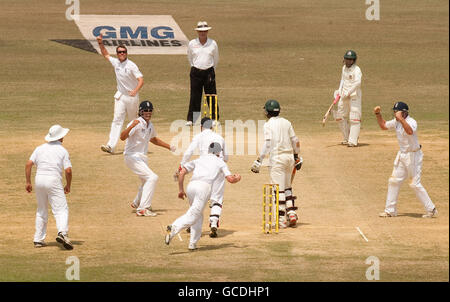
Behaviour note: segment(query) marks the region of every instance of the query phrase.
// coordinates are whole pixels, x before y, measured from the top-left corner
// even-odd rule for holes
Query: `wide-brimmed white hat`
[[[64,128],[59,125],[54,125],[50,127],[49,132],[45,137],[45,140],[49,142],[56,141],[64,137],[69,131],[69,129],[68,128]]]
[[[197,31],[207,31],[211,29],[213,27],[209,27],[206,21],[199,21],[196,28],[194,29]]]

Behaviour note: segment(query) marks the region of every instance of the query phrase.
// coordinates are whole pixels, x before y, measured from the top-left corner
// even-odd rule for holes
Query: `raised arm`
[[[102,35],[101,33],[98,37],[97,35],[97,41],[99,45],[101,52],[101,53],[104,57],[105,59],[109,60],[110,55],[109,54],[104,45],[103,44],[103,40]]]
[[[382,130],[388,130],[388,128],[386,126],[386,122],[383,118],[381,114],[381,108],[380,106],[376,106],[374,109],[374,113],[376,116],[378,124]]]
[[[137,119],[135,120],[134,120],[132,124],[124,130],[121,132],[120,139],[123,141],[125,141],[129,136],[130,131],[137,125],[139,124],[139,120]]]

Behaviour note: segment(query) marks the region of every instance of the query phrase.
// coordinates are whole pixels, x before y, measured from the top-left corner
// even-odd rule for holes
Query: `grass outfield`
[[[74,23],[66,20],[64,1],[43,1],[35,2],[3,0],[0,4],[1,49],[3,56],[3,71],[0,83],[0,140],[3,146],[0,157],[0,281],[66,281],[66,258],[73,255],[80,259],[81,281],[366,281],[367,256],[380,258],[380,281],[448,281],[449,271],[449,155],[449,44],[449,1],[381,1],[381,21],[366,21],[364,1],[271,1],[133,1],[124,4],[116,1],[81,1],[81,14],[141,14],[172,15],[188,38],[195,38],[194,26],[198,20],[206,20],[213,28],[208,35],[218,42],[220,54],[217,81],[221,115],[226,120],[263,120],[261,107],[268,98],[280,100],[283,116],[291,121],[301,142],[305,165],[295,179],[293,188],[300,204],[300,225],[295,229],[281,230],[279,235],[267,236],[260,233],[261,185],[269,180],[267,171],[256,175],[249,171],[254,155],[231,156],[229,167],[243,176],[242,183],[226,186],[224,210],[218,239],[208,238],[206,222],[198,252],[187,252],[188,235],[183,233],[168,247],[163,244],[164,227],[187,210],[187,203],[176,199],[177,187],[171,177],[182,157],[150,145],[149,166],[160,176],[153,204],[159,215],[155,218],[137,218],[128,206],[137,191],[138,179],[124,164],[122,155],[108,156],[98,147],[106,142],[113,113],[113,98],[116,84],[112,67],[99,55],[50,41],[54,39],[81,39],[82,35]],[[56,122],[72,130],[63,143],[70,153],[74,171],[73,188],[68,197],[70,212],[70,235],[76,247],[72,252],[61,250],[54,242],[55,224],[49,214],[47,249],[34,249],[32,243],[36,203],[34,194],[25,193],[24,165],[35,147],[41,143],[50,126]],[[398,146],[394,133],[379,130],[372,112],[374,105],[381,105],[387,118],[394,100],[404,100],[410,107],[410,113],[419,123],[419,139],[424,149],[423,183],[439,210],[439,218],[422,220],[423,207],[405,182],[400,194],[399,217],[385,221],[376,215],[383,210],[388,180]],[[140,99],[150,98],[156,108],[153,121],[160,137],[169,142],[174,134],[169,132],[171,121],[186,117],[189,98],[189,67],[185,56],[130,55],[146,78]],[[330,120],[324,129],[320,122],[339,83],[343,53],[349,48],[356,50],[363,75],[363,121],[359,148],[348,149],[338,145],[340,135],[337,125]],[[361,229],[369,241],[365,242],[355,227]]]

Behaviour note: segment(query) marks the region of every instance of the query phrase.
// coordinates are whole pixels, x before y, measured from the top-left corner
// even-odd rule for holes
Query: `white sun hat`
[[[64,128],[59,125],[54,125],[50,127],[49,132],[45,137],[45,140],[49,142],[56,141],[64,137],[69,131],[69,129],[68,128]]]
[[[207,31],[211,29],[213,27],[209,27],[206,21],[199,21],[197,25],[197,28],[194,29],[197,31]]]

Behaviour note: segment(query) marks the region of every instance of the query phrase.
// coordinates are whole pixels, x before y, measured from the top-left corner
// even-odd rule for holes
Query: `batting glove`
[[[261,161],[260,163],[259,159],[258,159],[254,161],[252,167],[251,166],[251,171],[255,173],[259,173],[261,165]]]
[[[299,157],[295,158],[295,166],[296,170],[300,170],[302,166],[303,162],[303,158],[301,157],[297,158]]]

